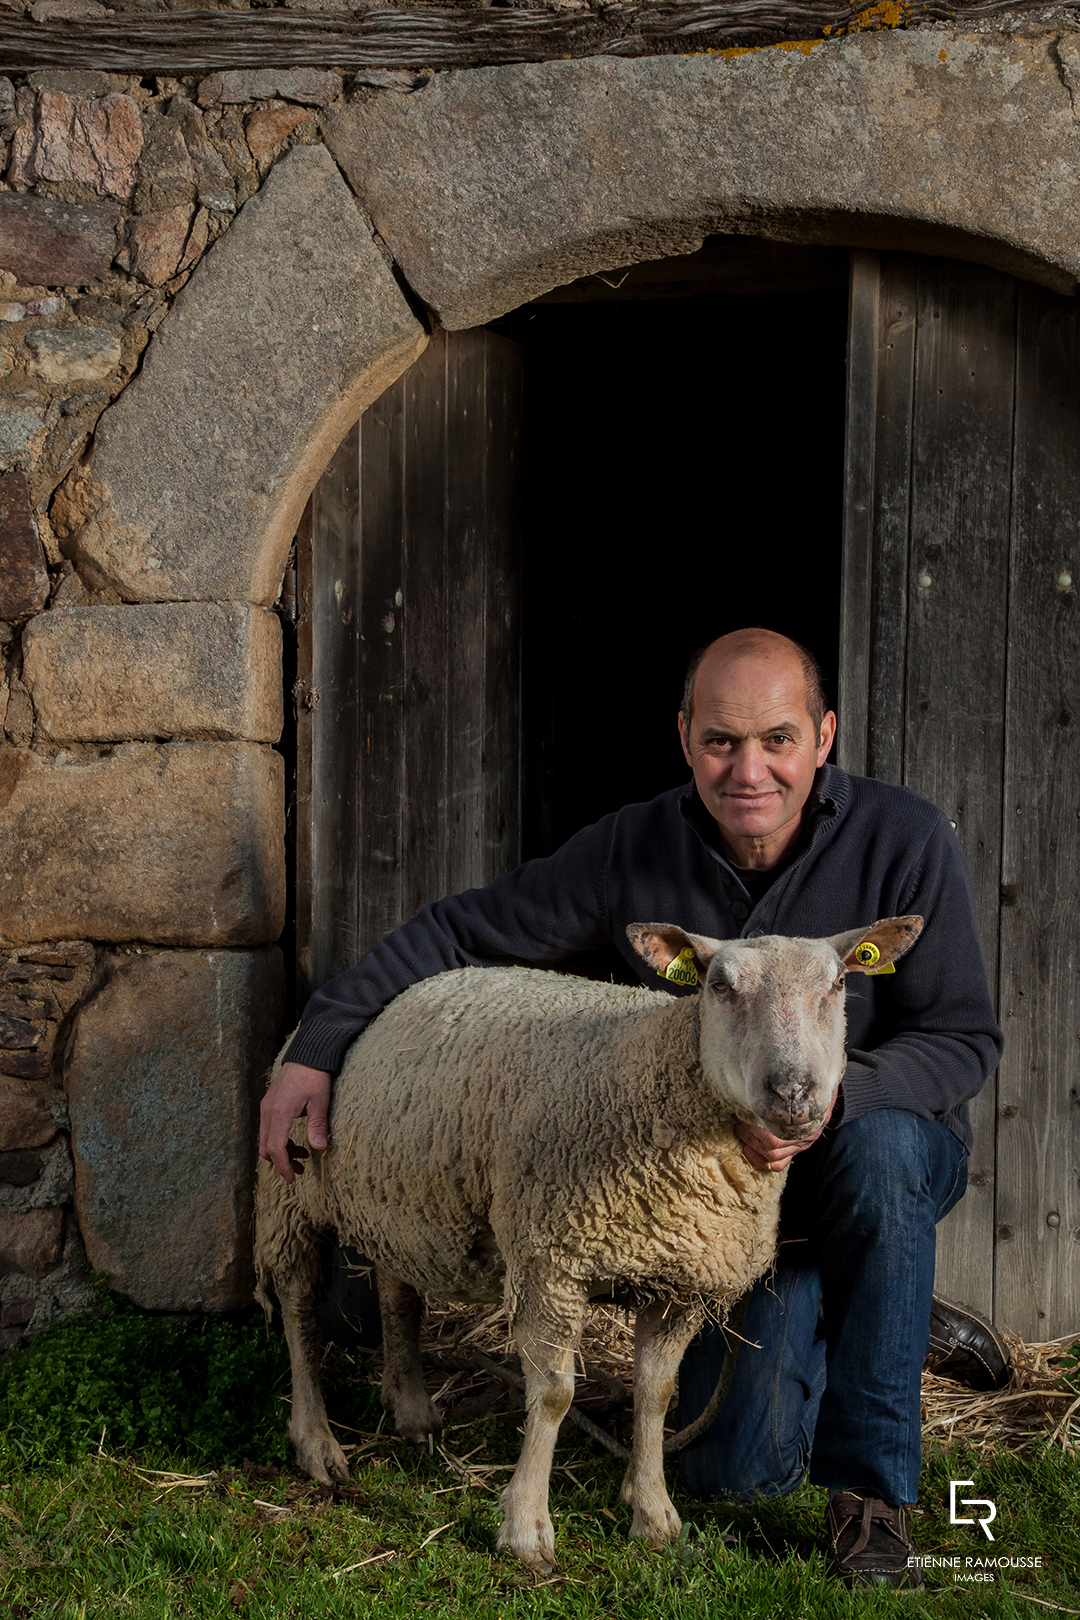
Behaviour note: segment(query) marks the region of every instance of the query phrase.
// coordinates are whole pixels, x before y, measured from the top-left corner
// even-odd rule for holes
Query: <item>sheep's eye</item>
[[[833,989],[839,991],[843,989],[845,984],[846,974],[841,973],[835,982]]]
[[[721,978],[716,978],[710,981],[709,987],[716,995],[724,995],[730,993],[732,988],[730,984]]]

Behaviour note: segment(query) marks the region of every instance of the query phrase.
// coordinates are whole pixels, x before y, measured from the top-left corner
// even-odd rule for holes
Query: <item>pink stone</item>
[[[63,1212],[59,1209],[35,1209],[19,1215],[6,1209],[0,1209],[0,1273],[13,1271],[39,1279],[49,1267],[57,1263],[61,1257],[63,1233]]]
[[[143,281],[152,286],[160,286],[175,274],[186,244],[193,210],[190,205],[185,203],[140,216],[134,222],[127,247],[117,262],[126,266]]]
[[[86,185],[101,195],[128,197],[134,187],[138,161],[143,146],[143,133],[137,105],[130,97],[116,93],[99,98],[69,95],[59,91],[41,90],[34,125],[19,125],[13,140],[9,177],[14,183],[27,185],[43,180],[57,183]]]

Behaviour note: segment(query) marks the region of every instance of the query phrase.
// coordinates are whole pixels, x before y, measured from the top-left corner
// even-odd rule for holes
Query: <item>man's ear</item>
[[[850,971],[875,973],[883,970],[901,956],[915,943],[923,929],[924,921],[921,916],[913,915],[880,920],[865,928],[830,937],[828,941],[842,959],[846,968]]]
[[[692,768],[693,764],[690,752],[688,727],[683,713],[680,708],[677,719],[678,727],[682,749],[687,765]]]
[[[702,977],[721,941],[691,934],[674,925],[660,924],[629,924],[625,931],[631,944],[645,962],[659,974],[664,975],[667,969],[683,951],[690,949]]]

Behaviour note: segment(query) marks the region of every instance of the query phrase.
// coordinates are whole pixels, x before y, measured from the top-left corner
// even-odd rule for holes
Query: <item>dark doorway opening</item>
[[[803,640],[821,661],[831,696],[835,696],[840,610],[847,300],[845,266],[815,290],[537,304],[516,313],[511,334],[524,344],[524,410],[523,855],[547,854],[578,829],[625,803],[644,800],[687,778],[674,724],[685,668],[696,647],[739,625],[760,624]]]

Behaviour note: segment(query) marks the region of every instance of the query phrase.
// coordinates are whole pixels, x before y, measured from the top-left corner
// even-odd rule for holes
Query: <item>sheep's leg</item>
[[[321,1256],[318,1240],[310,1228],[296,1230],[289,1252],[290,1262],[287,1272],[278,1264],[273,1273],[273,1285],[281,1307],[292,1372],[292,1402],[289,1431],[301,1469],[324,1485],[347,1482],[348,1466],[340,1445],[330,1432],[319,1377],[319,1365],[322,1349],[320,1327]]]
[[[549,1476],[558,1428],[572,1401],[574,1386],[574,1354],[580,1335],[584,1295],[536,1286],[525,1290],[511,1323],[526,1380],[526,1416],[524,1442],[517,1467],[500,1500],[504,1517],[497,1545],[540,1573],[550,1573],[554,1566],[554,1533],[548,1509]]]
[[[442,1421],[424,1386],[419,1346],[419,1330],[423,1301],[417,1290],[383,1267],[376,1267],[383,1333],[382,1403],[393,1415],[396,1432],[404,1438],[421,1445],[442,1432]]]
[[[682,1523],[668,1496],[663,1471],[663,1425],[675,1388],[675,1379],[682,1355],[701,1323],[702,1312],[690,1309],[680,1310],[673,1305],[653,1304],[638,1312],[635,1324],[634,1383],[634,1432],[632,1456],[621,1490],[622,1499],[634,1507],[631,1535],[657,1547],[677,1537]]]

